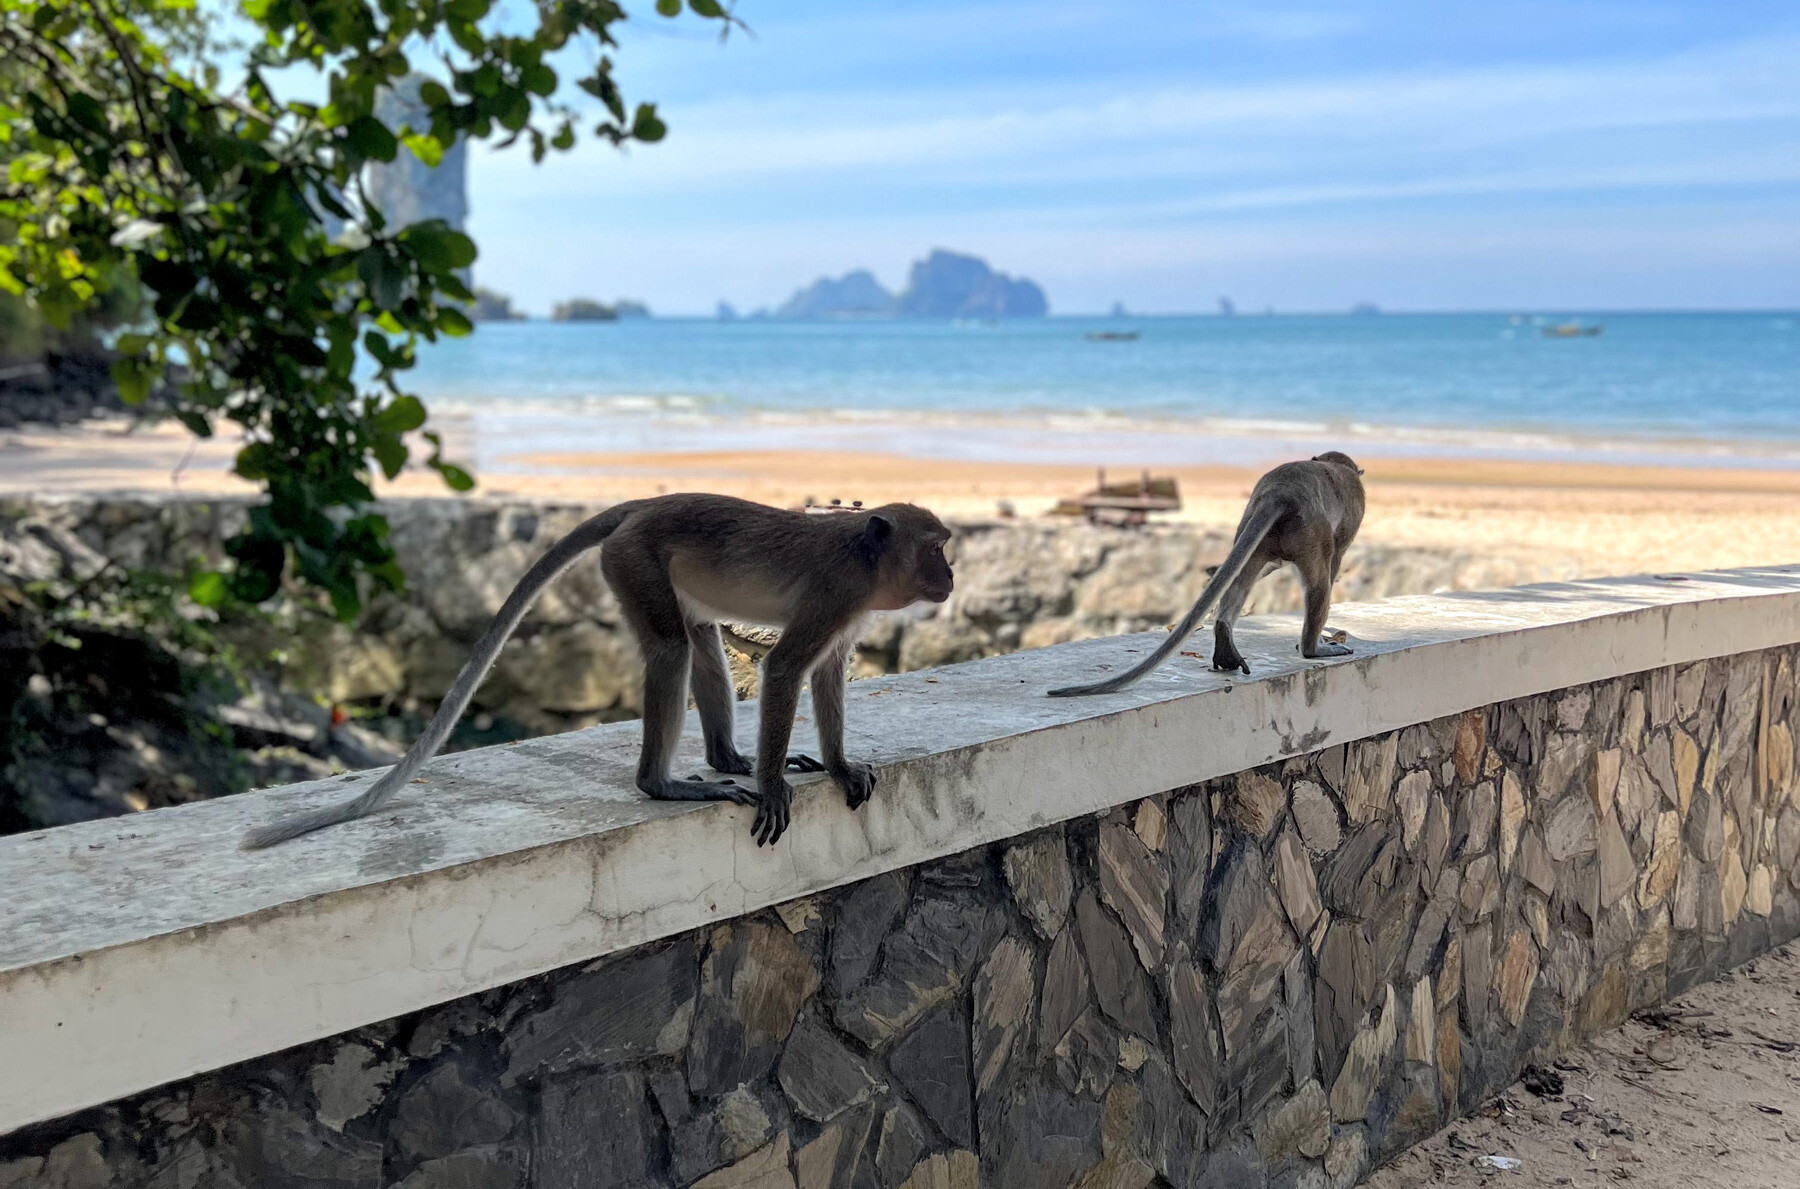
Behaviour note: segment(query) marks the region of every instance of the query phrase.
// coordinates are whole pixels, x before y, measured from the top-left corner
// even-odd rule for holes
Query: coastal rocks
[[[1347,1188],[1372,1165],[1505,1088],[1524,1062],[1800,934],[1800,814],[1761,757],[1794,722],[1794,648],[1758,657],[1652,673],[1502,704],[1132,801],[1101,814],[848,885],[175,1085],[0,1140],[0,1185],[49,1183],[69,1169],[70,1184],[395,1184],[417,1189],[504,1189],[572,1185],[729,1189],[1145,1189],[1158,1184]]]

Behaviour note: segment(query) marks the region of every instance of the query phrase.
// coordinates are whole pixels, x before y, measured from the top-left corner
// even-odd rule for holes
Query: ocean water
[[[1749,465],[1800,466],[1800,314],[1777,313],[1295,316],[1067,318],[976,324],[933,322],[796,323],[659,319],[602,324],[484,323],[473,336],[428,347],[410,381],[437,411],[473,417],[485,456],[499,451],[696,449],[814,444],[967,456],[1089,457],[1110,452],[1151,462],[1230,458],[1232,441],[1259,440],[1270,446],[1345,441],[1379,453],[1602,454],[1654,461],[1734,461]],[[1604,327],[1597,337],[1547,338],[1542,328],[1570,321]],[[1134,341],[1094,341],[1090,333],[1138,331]]]

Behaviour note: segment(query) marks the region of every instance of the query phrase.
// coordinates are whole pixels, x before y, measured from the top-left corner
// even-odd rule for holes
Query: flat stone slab
[[[1202,659],[1180,656],[1129,691],[1090,699],[1046,699],[1042,691],[1116,672],[1156,645],[1157,634],[1090,641],[850,685],[848,749],[880,771],[875,798],[853,813],[824,777],[800,781],[792,827],[776,848],[755,847],[744,807],[649,802],[632,787],[639,727],[631,722],[444,757],[383,813],[260,853],[236,849],[247,826],[351,795],[375,777],[370,773],[0,839],[0,1054],[0,1132],[212,1069],[883,872],[931,860],[1186,784],[1507,699],[1800,640],[1800,566],[1548,585],[1339,606],[1331,623],[1350,632],[1353,657],[1308,663],[1296,654],[1294,616],[1244,620],[1238,637],[1255,675],[1213,674]],[[676,771],[703,768],[695,715]],[[756,708],[740,706],[740,742],[750,745]],[[796,747],[810,747],[810,722],[800,722]],[[1210,641],[1197,635],[1191,651],[1210,656]]]

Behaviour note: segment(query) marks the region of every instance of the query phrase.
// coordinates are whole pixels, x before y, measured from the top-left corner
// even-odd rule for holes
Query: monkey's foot
[[[824,764],[812,756],[800,753],[794,753],[786,756],[786,769],[802,773],[810,773],[823,772],[827,770]]]
[[[1214,671],[1237,671],[1249,676],[1251,670],[1246,659],[1234,650],[1228,653],[1216,648],[1211,666]]]
[[[776,782],[764,782],[757,803],[757,813],[752,826],[752,835],[758,846],[775,844],[785,831],[789,823],[793,787],[784,778],[777,778]]]
[[[1353,655],[1353,650],[1338,644],[1321,641],[1310,654],[1303,652],[1307,659],[1333,658]]]
[[[734,750],[726,752],[708,753],[706,761],[707,765],[716,772],[732,775],[748,776],[753,774],[754,768],[749,758]]]
[[[855,761],[846,761],[840,769],[832,771],[831,775],[843,789],[847,806],[853,810],[857,809],[869,799],[877,782],[875,770],[868,764]]]
[[[743,805],[759,805],[760,797],[756,790],[730,780],[716,781],[704,780],[698,774],[688,779],[669,778],[659,781],[643,781],[639,783],[640,789],[653,799],[680,801],[727,801]]]

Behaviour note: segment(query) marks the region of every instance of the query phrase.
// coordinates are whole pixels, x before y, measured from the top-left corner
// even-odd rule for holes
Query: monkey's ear
[[[857,544],[858,550],[871,563],[877,562],[885,551],[894,533],[894,527],[892,521],[882,515],[871,515]]]

